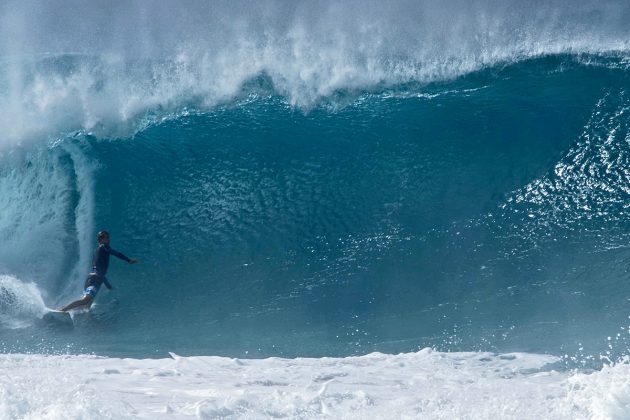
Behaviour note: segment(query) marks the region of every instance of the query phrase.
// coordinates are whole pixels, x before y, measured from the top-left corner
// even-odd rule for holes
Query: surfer
[[[84,285],[84,293],[82,298],[72,302],[58,310],[65,312],[80,307],[90,307],[100,288],[103,283],[110,291],[113,287],[105,276],[108,269],[110,255],[113,255],[131,264],[136,264],[138,260],[129,258],[110,247],[110,236],[108,232],[103,230],[97,234],[98,247],[94,255],[92,271],[89,274]]]

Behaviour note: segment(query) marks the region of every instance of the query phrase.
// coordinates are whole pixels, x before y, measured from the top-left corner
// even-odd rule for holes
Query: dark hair
[[[101,230],[103,231],[98,232],[97,237],[97,241],[99,242],[106,237],[108,237],[110,236],[108,232],[105,230]]]

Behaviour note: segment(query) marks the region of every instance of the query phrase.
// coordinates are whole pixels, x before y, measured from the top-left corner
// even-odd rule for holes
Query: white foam
[[[44,303],[39,289],[34,283],[21,281],[13,276],[5,275],[0,275],[0,325],[12,329],[25,327],[32,324],[35,319],[40,318],[46,312],[46,307]]]
[[[97,167],[97,163],[93,162],[76,144],[66,142],[63,147],[68,153],[72,159],[73,169],[76,179],[74,186],[79,198],[74,211],[75,232],[78,249],[78,257],[76,262],[72,271],[66,275],[65,287],[60,295],[60,299],[66,299],[76,292],[77,280],[81,281],[85,275],[85,271],[91,262],[93,248],[95,227],[94,226],[94,207],[95,203],[94,188],[94,172]]]
[[[61,5],[38,2],[7,0],[0,14],[0,62],[0,146],[10,146],[32,138],[53,136],[81,129],[105,137],[127,136],[142,127],[144,119],[177,113],[188,107],[210,107],[236,98],[246,83],[264,74],[275,90],[293,105],[308,108],[339,91],[350,92],[406,83],[449,79],[490,65],[548,54],[627,52],[629,47],[628,6],[622,2],[581,2],[568,8],[562,1],[537,2],[534,6],[518,1],[483,0],[472,3],[458,0],[413,2],[335,1],[281,3],[273,1],[247,2],[221,2],[189,1],[185,7],[175,11],[170,3],[148,2],[122,2],[113,7],[107,2],[68,1]]]
[[[242,360],[220,357],[173,357],[169,359],[125,359],[80,356],[0,355],[0,366],[3,373],[0,377],[0,418],[57,419],[90,418],[203,418],[324,418],[347,419],[383,418],[472,419],[538,419],[627,418],[630,414],[630,365],[623,363],[592,373],[560,372],[550,369],[548,364],[557,361],[555,357],[535,354],[445,353],[425,349],[415,353],[392,355],[375,353],[359,357]]]
[[[0,274],[10,275],[15,281],[36,282],[46,299],[54,298],[47,303],[53,305],[67,299],[72,292],[76,292],[77,282],[82,280],[89,263],[94,231],[93,221],[94,201],[92,182],[95,165],[84,151],[89,145],[80,146],[67,140],[55,147],[34,147],[30,150],[19,150],[3,158],[0,174],[0,236],[2,243],[0,250]]]

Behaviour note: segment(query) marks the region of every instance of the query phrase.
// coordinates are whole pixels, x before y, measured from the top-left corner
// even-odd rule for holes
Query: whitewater
[[[55,356],[7,355],[2,358],[2,368],[14,374],[11,380],[4,378],[0,413],[6,418],[143,418],[147,419],[224,418],[436,418],[440,419],[461,418],[564,418],[579,419],[602,418],[626,418],[628,414],[628,364],[608,367],[594,373],[560,373],[550,368],[557,358],[542,355],[477,353],[442,353],[425,349],[413,354],[388,355],[375,353],[359,357],[308,359],[239,359],[204,356],[183,358],[173,354],[167,359],[122,359],[91,356]]]
[[[630,419],[630,246],[630,8],[625,1],[391,1],[298,2],[192,1],[181,4],[139,1],[6,1],[0,4],[0,419],[239,418]],[[132,266],[112,257],[108,278],[115,289],[100,291],[91,310],[72,313],[72,324],[46,323],[42,315],[80,297],[96,245],[96,233],[105,228],[112,234],[112,247],[141,262]]]

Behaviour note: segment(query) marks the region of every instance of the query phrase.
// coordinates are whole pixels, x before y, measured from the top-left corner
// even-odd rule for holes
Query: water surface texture
[[[65,353],[146,358],[176,354],[240,357],[317,357],[409,352],[430,346],[441,351],[531,352],[562,356],[583,365],[628,353],[630,288],[630,8],[625,1],[533,2],[488,1],[368,2],[190,2],[176,7],[168,2],[5,2],[0,6],[0,176],[0,350],[4,353]],[[133,266],[112,258],[108,277],[115,290],[102,290],[91,313],[76,315],[74,329],[52,329],[39,321],[46,307],[58,307],[80,296],[100,228],[111,232],[113,247],[142,262]]]

